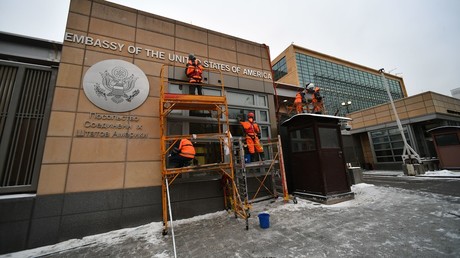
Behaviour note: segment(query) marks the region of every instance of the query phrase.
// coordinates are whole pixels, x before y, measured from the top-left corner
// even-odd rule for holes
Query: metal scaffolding
[[[192,95],[170,93],[167,88],[172,85],[190,86],[192,83],[181,81],[174,80],[169,77],[167,68],[175,69],[167,65],[163,65],[160,74],[161,79],[160,98],[161,157],[162,165],[162,200],[163,222],[164,223],[163,234],[167,234],[168,226],[168,202],[169,201],[168,189],[180,175],[185,173],[208,172],[217,172],[227,179],[229,186],[229,191],[225,191],[225,200],[231,200],[231,205],[236,215],[247,220],[248,217],[247,208],[244,204],[236,186],[234,178],[233,160],[232,153],[232,143],[231,134],[229,130],[228,108],[222,75],[219,70],[206,70],[209,74],[220,75],[219,85],[197,83],[193,83],[195,87],[197,85],[216,88],[221,91],[221,96]],[[220,150],[220,161],[216,163],[208,164],[193,165],[179,168],[167,168],[167,162],[168,154],[170,150],[176,142],[183,138],[191,139],[191,135],[168,135],[167,130],[167,116],[174,110],[196,110],[213,111],[217,112],[218,133],[197,134],[197,139],[204,141],[218,141]],[[226,125],[227,131],[222,131],[223,125]]]
[[[233,139],[229,129],[228,107],[222,75],[219,70],[205,70],[211,76],[221,76],[216,85],[206,83],[194,84],[209,87],[213,87],[220,90],[220,96],[196,95],[170,93],[168,87],[172,85],[190,86],[192,83],[170,79],[167,72],[175,68],[163,64],[160,74],[161,79],[160,98],[161,155],[162,165],[162,206],[164,227],[163,234],[168,234],[168,209],[171,202],[169,194],[169,188],[180,175],[185,173],[208,172],[218,172],[222,177],[225,209],[233,211],[235,216],[245,219],[247,230],[251,203],[272,198],[282,197],[286,202],[290,199],[287,188],[281,141],[280,136],[263,144],[267,159],[260,161],[246,162],[242,138]],[[167,162],[168,154],[175,143],[183,138],[192,139],[191,135],[168,135],[167,126],[167,118],[173,110],[188,110],[217,112],[216,116],[218,133],[196,134],[196,140],[215,142],[219,143],[220,159],[217,163],[194,165],[177,168],[167,168]],[[248,192],[248,177],[252,180],[255,191]],[[173,212],[169,209],[171,218]],[[226,131],[222,132],[224,127]]]

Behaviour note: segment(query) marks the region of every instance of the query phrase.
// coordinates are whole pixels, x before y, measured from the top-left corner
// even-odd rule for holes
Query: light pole
[[[349,106],[350,106],[352,102],[349,100],[346,102],[342,102],[341,105],[346,107],[347,113],[348,115],[349,111]]]

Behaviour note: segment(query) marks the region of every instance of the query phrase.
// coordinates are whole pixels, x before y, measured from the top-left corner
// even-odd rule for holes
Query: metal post
[[[169,211],[169,214],[171,222],[171,230],[173,243],[174,257],[177,257],[176,250],[175,239],[173,223],[172,212],[170,200],[169,188],[169,184],[168,179],[169,178],[165,177],[166,185],[167,195]]]
[[[381,73],[382,79],[390,101],[396,120],[402,139],[404,143],[404,149],[402,155],[402,159],[404,164],[406,164],[406,162],[407,158],[412,164],[412,159],[416,159],[419,164],[421,164],[420,156],[418,154],[408,143],[405,136],[401,123],[394,104],[393,99],[391,95],[388,83],[386,78],[384,75],[384,70],[383,68],[378,71]]]

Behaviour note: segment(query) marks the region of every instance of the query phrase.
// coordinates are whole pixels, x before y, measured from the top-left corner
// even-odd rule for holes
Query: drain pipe
[[[174,257],[177,258],[176,250],[175,239],[173,223],[172,212],[170,200],[169,185],[168,179],[169,178],[165,177],[168,200],[169,213],[171,226],[171,230],[173,243]]]

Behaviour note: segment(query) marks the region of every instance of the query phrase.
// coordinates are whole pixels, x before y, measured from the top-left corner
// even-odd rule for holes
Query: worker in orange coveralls
[[[189,54],[189,59],[186,65],[186,69],[185,72],[188,78],[190,83],[189,88],[190,94],[195,95],[195,88],[198,92],[198,95],[203,95],[202,90],[202,86],[198,84],[201,84],[202,80],[203,67],[200,61],[192,54]],[[197,85],[194,84],[196,83]]]
[[[259,160],[264,160],[264,151],[262,145],[261,145],[259,140],[261,131],[259,126],[258,125],[255,121],[253,112],[249,112],[251,113],[248,113],[248,121],[240,121],[240,123],[243,127],[245,133],[246,139],[246,143],[248,147],[248,150],[251,155],[251,161],[255,161],[255,153],[257,152],[259,156]]]
[[[303,90],[301,87],[296,94],[295,100],[294,103],[296,110],[297,114],[303,113],[303,107],[304,97]]]
[[[320,88],[316,86],[315,85],[314,83],[310,83],[306,85],[306,91],[308,94],[312,94],[313,113],[317,114],[321,114],[322,113],[324,108],[323,103],[323,98],[320,94]]]
[[[183,167],[190,166],[195,157],[196,152],[194,147],[190,139],[184,138],[174,144],[171,154],[169,156],[169,162],[175,164],[175,167],[178,168]],[[192,139],[196,139],[196,134],[192,134]]]

